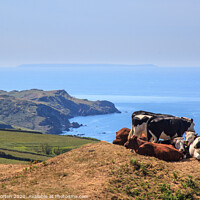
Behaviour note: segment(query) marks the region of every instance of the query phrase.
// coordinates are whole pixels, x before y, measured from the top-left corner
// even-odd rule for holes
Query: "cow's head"
[[[183,137],[178,137],[173,139],[172,144],[174,144],[175,148],[182,152],[185,152],[185,142]]]
[[[130,149],[134,149],[134,150],[138,149],[139,145],[138,147],[137,138],[137,136],[133,135],[124,145],[126,148]]]
[[[185,135],[187,145],[189,146],[194,140],[196,136],[195,132],[194,132],[188,131],[190,132],[186,132],[186,137]]]
[[[113,140],[113,144],[124,145],[124,144],[128,139],[128,137],[130,129],[126,128],[124,128],[120,129],[120,130],[116,132],[116,138],[117,139]]]
[[[194,125],[195,127],[194,121],[193,123],[193,119],[190,119],[189,123],[190,121],[190,128],[189,126],[188,131],[195,132]]]
[[[191,119],[184,117],[181,118],[187,121],[187,132],[195,132],[194,126],[195,126],[194,122],[192,118]]]

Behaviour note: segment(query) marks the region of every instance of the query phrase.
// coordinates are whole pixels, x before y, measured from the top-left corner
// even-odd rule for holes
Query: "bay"
[[[111,143],[115,138],[117,131],[124,127],[131,128],[131,116],[133,112],[139,110],[143,110],[157,113],[170,114],[181,117],[184,116],[184,117],[193,118],[195,123],[195,129],[197,133],[200,129],[200,121],[199,123],[200,115],[200,102],[198,98],[194,98],[186,99],[188,98],[170,97],[161,97],[157,96],[157,97],[148,96],[144,97],[124,96],[120,96],[116,97],[115,95],[111,96],[103,95],[94,96],[96,95],[75,95],[81,98],[83,97],[88,98],[93,100],[98,99],[103,99],[112,100],[115,104],[115,105],[121,112],[120,114],[118,113],[103,115],[90,116],[78,117],[73,118],[69,121],[74,122],[78,122],[79,124],[83,124],[83,126],[76,129],[72,129],[69,131],[62,134],[82,136],[96,138],[100,140],[104,140]]]

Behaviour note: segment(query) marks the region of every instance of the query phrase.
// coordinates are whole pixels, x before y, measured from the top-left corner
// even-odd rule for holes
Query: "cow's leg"
[[[142,123],[141,125],[134,126],[134,131],[133,135],[136,135],[137,137],[141,137],[144,132],[146,132],[146,123]]]
[[[172,135],[171,137],[168,133],[167,135],[164,131],[162,132],[161,133],[159,137],[160,139],[167,140],[172,140]]]
[[[151,133],[150,135],[150,130],[148,130],[147,133],[147,141],[149,141],[149,143],[152,137]]]
[[[128,141],[133,135],[133,124],[132,127],[130,131],[128,137]]]
[[[152,137],[153,135],[153,143],[157,143],[159,138],[160,137],[157,137],[151,130],[147,131],[149,132]],[[150,141],[149,139],[148,141]],[[151,138],[150,137],[150,139],[151,139]]]

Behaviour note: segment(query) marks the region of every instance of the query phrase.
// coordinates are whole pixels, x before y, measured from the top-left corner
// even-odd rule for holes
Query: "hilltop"
[[[200,173],[199,175],[200,162],[194,159],[189,159],[178,162],[167,162],[151,157],[146,157],[133,153],[121,146],[110,144],[106,142],[100,142],[93,144],[87,144],[79,148],[50,159],[45,162],[36,164],[31,164],[26,166],[18,165],[0,165],[1,173],[0,183],[2,184],[1,193],[5,195],[9,195],[22,194],[26,196],[26,199],[31,199],[28,195],[45,195],[49,197],[52,195],[56,200],[56,195],[60,196],[79,195],[84,195],[82,199],[158,199],[199,199],[200,195]],[[41,197],[40,199],[45,199]]]
[[[0,121],[10,125],[18,127],[27,128],[33,130],[41,131],[45,133],[58,134],[63,131],[67,131],[71,127],[76,128],[80,126],[78,123],[70,123],[69,120],[70,118],[78,116],[83,116],[104,114],[113,113],[119,113],[119,111],[115,108],[114,104],[108,101],[90,101],[86,99],[78,99],[69,95],[65,90],[44,91],[36,89],[31,90],[15,91],[8,92],[1,90],[0,93]]]

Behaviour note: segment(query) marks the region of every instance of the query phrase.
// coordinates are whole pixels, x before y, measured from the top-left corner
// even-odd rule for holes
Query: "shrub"
[[[62,154],[62,149],[59,148],[61,147],[54,147],[52,151],[53,154],[58,155]]]
[[[52,153],[52,147],[49,146],[47,142],[46,144],[42,144],[41,147],[41,149],[43,153],[48,155]]]

